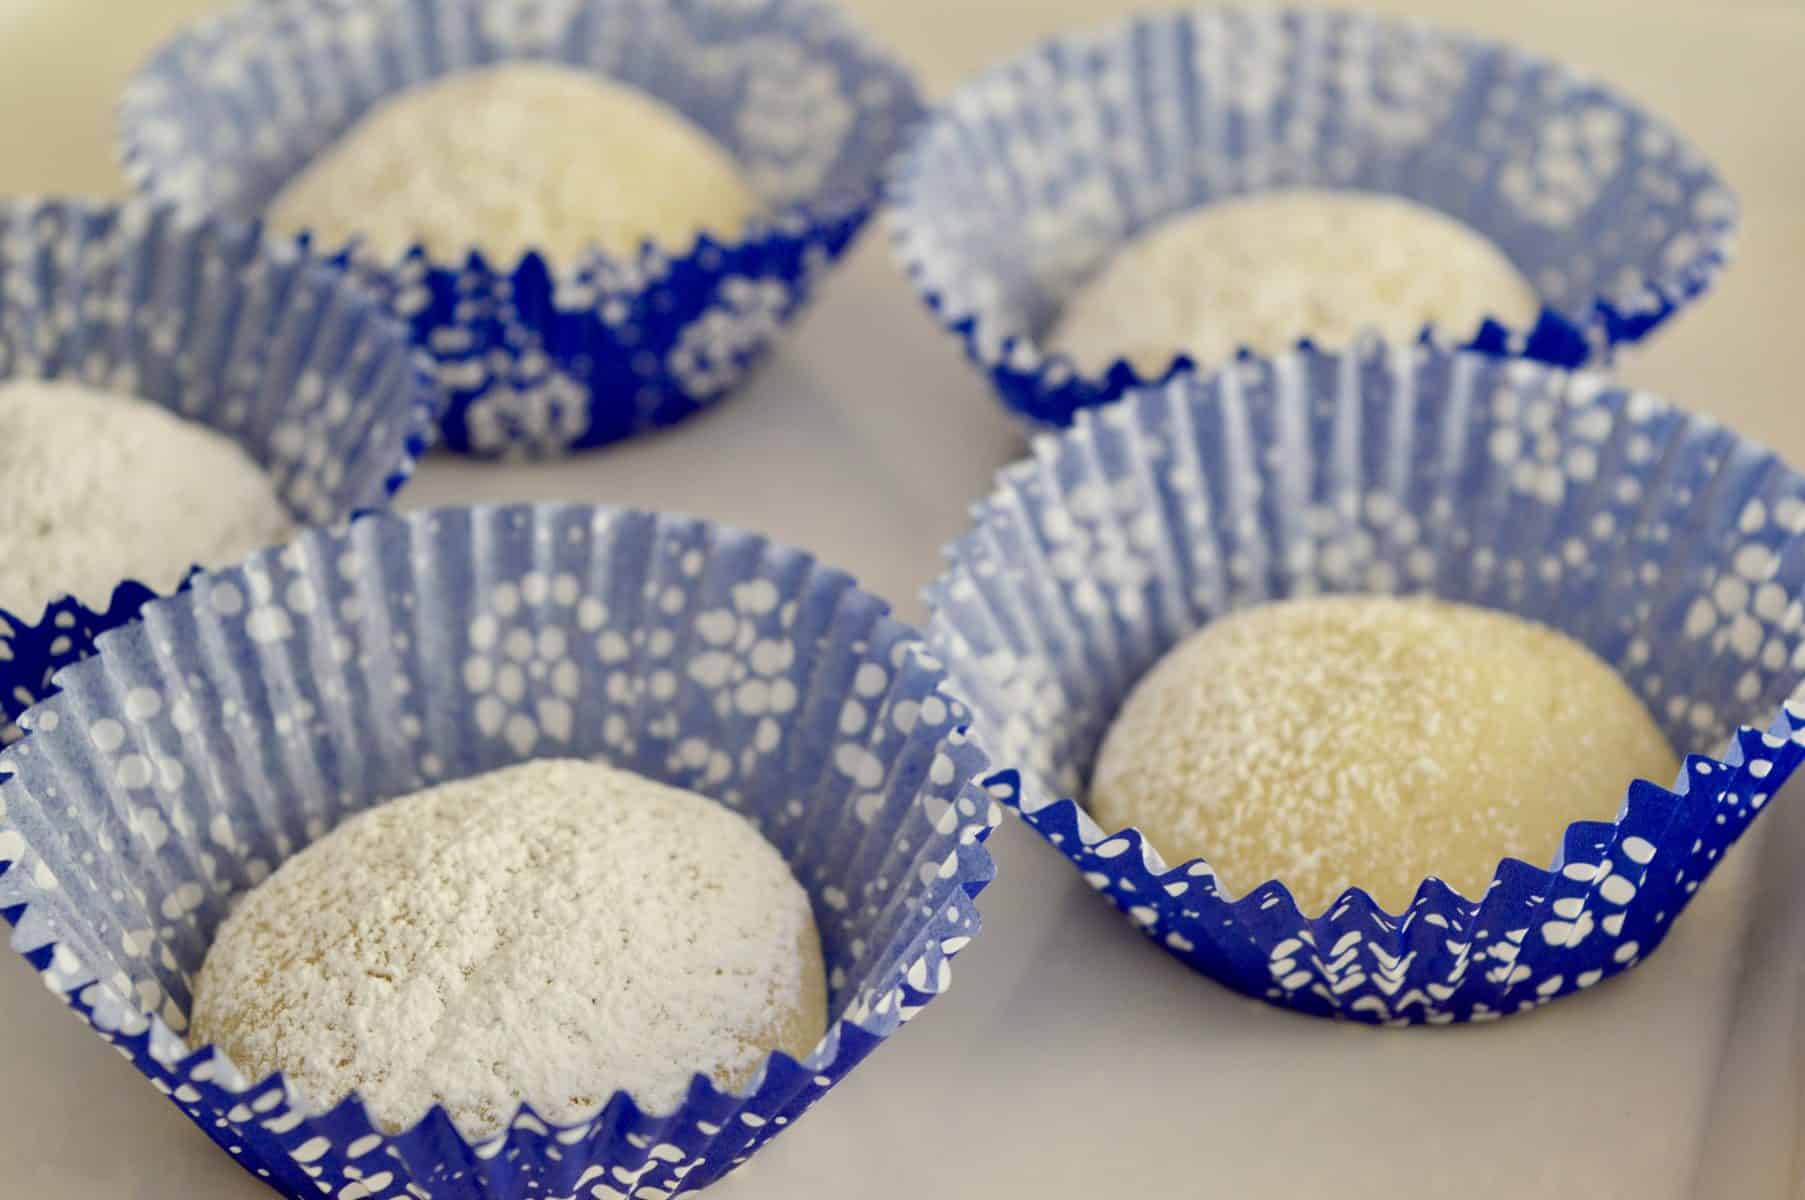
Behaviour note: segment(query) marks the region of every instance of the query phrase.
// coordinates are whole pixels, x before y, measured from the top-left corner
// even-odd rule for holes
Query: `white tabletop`
[[[715,1195],[740,1198],[1221,1196],[1470,1197],[1569,1196],[1804,1200],[1799,973],[1773,964],[1805,961],[1805,889],[1790,866],[1805,849],[1805,815],[1782,802],[1768,819],[1765,840],[1702,893],[1660,954],[1626,978],[1527,1018],[1474,1029],[1382,1033],[1286,1015],[1224,992],[1137,937],[1055,854],[1012,820],[993,839],[1000,879],[981,899],[985,932],[957,963],[953,990]],[[572,461],[506,469],[439,458],[424,468],[404,504],[560,497],[676,509],[763,530],[849,569],[913,619],[943,543],[962,529],[967,504],[1022,444],[952,343],[931,322],[870,236],[751,385],[718,411],[666,434]],[[1805,7],[1788,0],[1531,0],[1461,12],[1460,22],[1586,66],[1665,113],[1720,166],[1743,196],[1747,229],[1739,261],[1713,294],[1624,371],[1633,380],[1723,418],[1805,462],[1805,423],[1794,415],[1805,352],[1794,288],[1805,275],[1805,73]],[[8,960],[0,961],[0,1194],[44,1200],[172,1197],[221,1200],[269,1195]],[[119,191],[108,148],[111,96],[142,51],[207,1],[7,0],[0,16],[0,191]],[[1115,0],[852,0],[877,30],[916,63],[934,94],[1032,36],[1128,7]],[[1374,8],[1450,17],[1434,0],[1388,0]],[[1769,965],[1743,979],[1743,957]]]

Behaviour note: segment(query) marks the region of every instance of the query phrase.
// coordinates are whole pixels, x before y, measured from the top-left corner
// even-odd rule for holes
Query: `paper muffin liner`
[[[67,379],[140,397],[231,438],[263,468],[297,524],[329,524],[359,510],[381,508],[406,481],[434,433],[440,397],[404,328],[368,290],[286,243],[264,242],[253,229],[215,221],[189,222],[163,206],[29,198],[0,201],[0,383],[19,378]],[[46,691],[53,671],[91,653],[96,634],[131,619],[153,592],[141,582],[122,579],[111,595],[63,597],[40,614],[0,612],[0,745],[17,738],[13,719]]]
[[[103,636],[99,655],[59,675],[60,692],[22,718],[29,734],[0,755],[0,908],[16,927],[12,940],[50,987],[248,1169],[292,1197],[670,1196],[717,1180],[802,1113],[950,982],[950,960],[979,929],[973,899],[993,874],[983,841],[1002,816],[980,781],[989,767],[918,637],[847,576],[761,538],[695,520],[571,504],[372,515],[194,580],[186,593],[147,605],[141,622]],[[586,1120],[562,1126],[523,1107],[500,1135],[470,1142],[438,1107],[400,1134],[375,1129],[358,1097],[300,1096],[278,1076],[249,1083],[212,1047],[192,1052],[182,1038],[193,977],[231,900],[346,816],[384,799],[537,756],[594,757],[712,797],[753,821],[783,854],[812,900],[829,972],[831,1028],[805,1060],[774,1052],[742,1093],[725,1093],[699,1074],[676,1112],[649,1112],[620,1092]]]
[[[1713,422],[1582,374],[1467,352],[1368,344],[1340,355],[1309,350],[1138,391],[1035,443],[1035,456],[1006,470],[931,590],[929,639],[992,755],[1019,770],[1019,813],[1140,929],[1192,967],[1254,997],[1309,1013],[1381,1024],[1489,1020],[1587,988],[1652,953],[1699,885],[1800,762],[1805,709],[1783,704],[1805,665],[1805,476]],[[1363,890],[1348,890],[1320,916],[1303,916],[1280,880],[1231,897],[1204,859],[1169,867],[1136,829],[1102,830],[1076,802],[1104,733],[1133,684],[1178,640],[1220,614],[1267,599],[1337,592],[1425,593],[1515,613],[1571,634],[1619,671],[1685,759],[1678,780],[1630,781],[1615,823],[1576,821],[1536,865],[1505,858],[1484,896],[1465,898],[1432,877],[1402,915],[1383,912]]]
[[[685,114],[730,152],[770,211],[737,239],[704,235],[689,246],[643,247],[636,257],[556,261],[532,251],[517,262],[489,262],[479,253],[441,262],[419,246],[394,262],[356,261],[387,281],[393,303],[434,358],[450,399],[443,440],[454,451],[487,456],[549,455],[592,447],[679,421],[728,394],[801,307],[824,270],[846,250],[876,204],[881,168],[921,112],[910,74],[824,0],[279,0],[248,4],[192,27],[162,48],[129,84],[120,107],[124,162],[137,187],[190,209],[259,214],[286,183],[376,103],[441,75],[511,59],[553,60],[639,87]]]
[[[1477,330],[1445,330],[1490,353],[1513,353],[1568,367],[1607,361],[1618,345],[1637,341],[1707,289],[1729,256],[1737,219],[1735,199],[1713,169],[1665,124],[1595,80],[1505,45],[1359,13],[1320,9],[1213,9],[1141,16],[1102,30],[1056,38],[966,83],[922,126],[892,172],[890,217],[895,253],[935,312],[989,376],[1005,404],[1032,424],[1058,425],[1147,381],[1125,360],[1093,374],[1039,344],[1067,298],[1128,240],[1176,213],[1230,197],[1287,188],[1351,189],[1398,195],[1454,217],[1498,246],[1539,293],[1543,307],[1531,329],[1488,320]],[[1159,379],[1195,367],[1188,355],[1176,354]]]

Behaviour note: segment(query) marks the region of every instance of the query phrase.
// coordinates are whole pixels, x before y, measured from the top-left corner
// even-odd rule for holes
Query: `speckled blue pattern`
[[[409,477],[434,432],[440,396],[404,329],[370,292],[285,243],[263,244],[254,230],[211,221],[191,223],[153,206],[28,199],[0,202],[0,379],[59,378],[133,394],[232,438],[269,474],[278,495],[299,523],[325,523],[384,505]],[[13,719],[45,692],[51,672],[90,653],[95,634],[129,620],[152,591],[123,579],[114,595],[67,597],[42,614],[0,612],[0,745],[16,737]]]
[[[36,623],[28,623],[0,608],[0,745],[10,744],[22,735],[15,718],[53,690],[51,680],[56,672],[91,655],[99,634],[132,621],[145,603],[159,595],[155,590],[133,580],[120,584],[103,608],[91,609],[78,600],[67,596],[51,603]]]
[[[681,518],[568,504],[368,517],[194,580],[184,594],[149,604],[140,623],[102,637],[101,654],[59,676],[60,692],[21,718],[29,733],[1,755],[0,908],[16,926],[11,942],[67,1002],[233,1156],[289,1196],[465,1198],[629,1195],[655,1200],[717,1180],[789,1124],[951,981],[950,960],[978,931],[974,898],[993,873],[984,842],[1011,793],[978,784],[990,769],[917,637],[844,575],[755,536]],[[829,974],[831,1028],[818,1049],[799,1064],[779,1052],[743,1095],[724,1094],[699,1075],[679,1112],[651,1115],[618,1093],[592,1119],[559,1128],[522,1109],[504,1135],[471,1145],[436,1108],[419,1126],[391,1136],[373,1129],[356,1098],[298,1096],[277,1077],[250,1084],[209,1048],[192,1053],[183,1040],[192,979],[232,898],[343,818],[380,800],[537,756],[592,756],[713,797],[751,819],[783,854],[813,900]]]
[[[739,241],[644,249],[636,259],[548,263],[535,253],[516,263],[432,260],[419,248],[394,263],[368,263],[436,360],[451,402],[443,433],[450,449],[481,455],[545,455],[592,447],[685,418],[730,392],[804,302],[821,274],[849,245],[875,204],[881,169],[921,110],[908,73],[823,0],[265,0],[196,25],[163,48],[129,84],[120,109],[125,160],[137,187],[187,207],[249,216],[261,212],[283,185],[377,101],[443,74],[506,59],[540,58],[587,68],[644,89],[685,114],[727,148],[773,213]]]
[[[1125,361],[1093,378],[1037,344],[1067,297],[1127,240],[1172,214],[1222,198],[1284,187],[1349,188],[1397,194],[1454,216],[1498,245],[1540,293],[1545,306],[1532,330],[1487,324],[1473,345],[1568,366],[1607,361],[1614,346],[1640,339],[1707,288],[1728,257],[1736,222],[1735,200],[1713,170],[1668,128],[1609,89],[1562,67],[1503,46],[1410,24],[1324,9],[1210,9],[1141,17],[1103,30],[1060,37],[963,85],[923,128],[894,170],[891,218],[897,255],[936,312],[991,378],[1006,405],[1031,422],[1056,425],[1143,382]],[[1193,366],[1180,356],[1166,374]]]
[[[1195,968],[1255,997],[1313,1014],[1384,1023],[1486,1020],[1544,1003],[1631,967],[1655,948],[1699,885],[1800,762],[1805,710],[1784,702],[1805,670],[1805,477],[1731,432],[1646,396],[1528,362],[1422,347],[1364,347],[1340,356],[1310,350],[1138,391],[1035,443],[1035,457],[1006,470],[930,592],[930,641],[1020,801],[1020,813],[1141,929]],[[1404,914],[1387,914],[1354,889],[1317,918],[1302,917],[1280,880],[1230,899],[1204,860],[1168,867],[1135,830],[1104,831],[1075,803],[1103,735],[1129,689],[1176,642],[1217,615],[1264,599],[1330,592],[1427,593],[1516,613],[1570,633],[1618,670],[1686,759],[1674,790],[1631,780],[1616,823],[1575,822],[1545,868],[1507,859],[1478,903],[1428,879]]]

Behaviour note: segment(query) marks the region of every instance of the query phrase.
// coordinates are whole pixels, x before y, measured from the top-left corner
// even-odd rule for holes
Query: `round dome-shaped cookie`
[[[557,262],[570,262],[595,249],[630,259],[648,239],[669,252],[687,252],[701,232],[732,239],[764,208],[728,152],[679,111],[643,91],[584,70],[548,62],[516,61],[451,74],[385,99],[282,190],[269,209],[269,220],[277,229],[306,230],[333,247],[361,235],[378,254],[395,259],[419,242],[440,260],[457,261],[475,247],[498,265],[509,265],[535,248]]]
[[[6,430],[0,449],[0,607],[30,618],[65,593],[102,605],[120,579],[137,579],[160,591],[174,589],[194,564],[220,566],[293,533],[292,520],[272,481],[242,447],[225,434],[153,403],[64,380],[20,378],[0,383],[0,420]]]
[[[1521,329],[1533,325],[1540,304],[1535,291],[1497,246],[1449,215],[1400,197],[1356,191],[1300,189],[1257,194],[1205,205],[1169,218],[1119,249],[1068,301],[1048,336],[1049,349],[1070,355],[1083,371],[1100,373],[1125,358],[1146,378],[1159,377],[1181,351],[1208,368],[1228,363],[1242,346],[1264,355],[1281,353],[1305,336],[1323,346],[1344,347],[1369,328],[1390,339],[1409,342],[1431,325],[1463,340],[1476,334],[1487,317]]]
[[[440,1103],[467,1137],[500,1129],[522,1102],[560,1123],[593,1113],[619,1087],[651,1110],[674,1108],[697,1071],[732,1089],[749,1081],[774,1048],[802,1058],[826,1029],[824,967],[809,900],[777,851],[743,818],[709,799],[604,765],[574,760],[539,760],[417,792],[361,813],[282,864],[223,922],[196,981],[190,1041],[217,1044],[253,1079],[279,1069],[315,1102],[332,1102],[356,1089],[381,1127],[399,1131]]]
[[[1565,634],[1510,614],[1425,598],[1342,596],[1288,600],[1244,609],[1210,623],[1164,656],[1135,687],[1106,735],[1091,782],[1087,807],[1105,828],[1137,826],[1170,863],[1205,856],[1229,892],[1242,895],[1270,878],[1284,883],[1305,913],[1322,912],[1348,887],[1364,888],[1387,912],[1404,912],[1423,878],[1434,875],[1469,898],[1482,896],[1503,856],[1549,862],[1567,825],[1578,819],[1612,820],[1631,777],[1671,783],[1677,759],[1641,702],[1604,662]]]

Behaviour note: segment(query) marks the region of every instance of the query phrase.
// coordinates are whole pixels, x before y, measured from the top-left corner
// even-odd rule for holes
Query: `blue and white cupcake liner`
[[[434,358],[450,399],[443,439],[452,450],[486,456],[547,455],[593,447],[684,419],[729,393],[796,314],[827,267],[845,251],[877,203],[882,168],[921,113],[910,73],[823,0],[268,0],[196,24],[161,49],[129,84],[120,107],[124,161],[137,187],[187,208],[250,216],[261,212],[284,184],[380,100],[442,75],[509,59],[554,60],[637,86],[684,113],[729,150],[771,212],[735,241],[703,236],[690,247],[645,247],[631,260],[596,253],[578,262],[549,262],[535,251],[513,262],[437,261],[417,247],[397,262],[361,263],[386,277],[393,303]]]
[[[929,640],[973,714],[973,728],[1019,788],[1019,813],[1139,928],[1193,968],[1249,995],[1308,1013],[1376,1023],[1478,1021],[1526,1009],[1594,985],[1652,953],[1695,891],[1805,755],[1805,709],[1785,702],[1805,668],[1805,476],[1713,422],[1582,374],[1468,352],[1367,344],[1341,355],[1308,350],[1140,390],[1035,443],[1035,456],[1006,470],[930,592]],[[1104,733],[1133,684],[1176,642],[1220,614],[1267,599],[1335,592],[1424,593],[1516,613],[1566,631],[1615,666],[1686,760],[1672,789],[1630,779],[1615,823],[1576,821],[1541,866],[1506,858],[1483,896],[1468,898],[1429,878],[1403,914],[1384,913],[1364,891],[1349,890],[1321,916],[1302,915],[1281,880],[1230,897],[1204,859],[1169,867],[1138,830],[1102,830],[1076,802]]]
[[[149,604],[141,622],[102,637],[100,655],[59,675],[60,692],[22,718],[29,733],[0,758],[0,908],[16,927],[11,941],[59,995],[247,1169],[291,1197],[671,1196],[717,1180],[793,1121],[950,982],[950,960],[979,929],[973,898],[993,875],[983,842],[1002,814],[980,782],[990,768],[917,636],[845,575],[762,538],[683,518],[569,504],[372,515],[193,580],[186,593]],[[725,1093],[699,1074],[676,1112],[649,1112],[619,1092],[588,1120],[561,1126],[523,1107],[501,1134],[472,1143],[437,1109],[402,1133],[375,1129],[358,1097],[300,1096],[279,1076],[248,1082],[213,1047],[192,1051],[182,1038],[193,977],[231,900],[346,816],[398,794],[542,755],[595,757],[711,796],[752,820],[784,855],[812,899],[829,973],[831,1029],[802,1062],[776,1052],[742,1093]]]
[[[1532,329],[1486,321],[1470,345],[1571,367],[1608,361],[1615,347],[1637,341],[1707,289],[1728,258],[1736,225],[1735,199],[1714,171],[1666,125],[1597,81],[1505,45],[1359,13],[1309,9],[1209,9],[1138,17],[1100,31],[1057,38],[964,84],[922,127],[892,173],[890,215],[895,252],[932,308],[991,378],[1005,405],[1031,423],[1057,426],[1145,381],[1127,361],[1091,375],[1039,343],[1067,298],[1129,239],[1178,212],[1245,194],[1300,186],[1397,194],[1455,217],[1496,244],[1540,293],[1544,305]],[[1160,379],[1195,365],[1177,354]]]
[[[213,221],[192,222],[161,206],[30,198],[0,201],[0,378],[64,378],[139,396],[233,439],[266,471],[297,524],[323,524],[381,506],[406,482],[435,432],[439,395],[403,327],[369,291],[289,244],[262,241],[254,229]],[[0,612],[0,745],[18,737],[13,718],[46,693],[52,673],[91,652],[96,634],[131,619],[153,592],[140,582],[122,579],[112,595],[64,597],[41,614]]]

